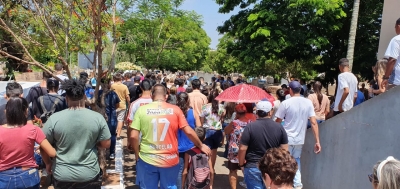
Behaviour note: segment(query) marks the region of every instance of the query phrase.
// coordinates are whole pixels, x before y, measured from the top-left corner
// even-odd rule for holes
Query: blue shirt
[[[85,91],[85,94],[88,99],[90,99],[94,97],[94,95],[95,89],[89,88],[88,87]]]
[[[362,93],[359,89],[357,92],[357,96],[354,106],[356,106],[360,104],[365,101],[365,97],[363,93],[363,91]]]
[[[183,153],[189,150],[194,147],[194,146],[193,142],[189,139],[183,131],[184,130],[179,129],[178,132],[178,149],[179,153]],[[193,109],[189,109],[187,112],[187,114],[186,119],[189,125],[192,129],[195,129],[195,120],[194,113]]]
[[[106,109],[105,107],[106,114],[108,118],[107,120],[107,124],[110,126],[116,126],[118,122],[117,117],[116,109],[116,105],[120,102],[120,100],[117,94],[113,91],[109,91],[106,95],[105,97],[105,101]]]

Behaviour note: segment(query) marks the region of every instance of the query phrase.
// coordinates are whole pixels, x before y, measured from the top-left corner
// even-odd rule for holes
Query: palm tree
[[[356,35],[358,19],[359,12],[360,0],[354,0],[354,4],[353,9],[351,23],[349,35],[348,45],[347,56],[348,61],[349,59],[349,63],[350,71],[351,71],[353,66],[354,52]]]

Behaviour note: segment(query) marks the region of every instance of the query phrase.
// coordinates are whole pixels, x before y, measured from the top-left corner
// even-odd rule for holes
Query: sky
[[[236,9],[228,14],[224,14],[218,13],[219,5],[213,0],[186,0],[180,8],[181,9],[190,11],[193,10],[198,13],[198,14],[203,16],[203,19],[204,23],[203,28],[207,33],[211,40],[210,48],[215,49],[218,43],[218,39],[222,37],[217,30],[217,27],[220,26],[234,14],[235,14],[239,11],[237,10]]]

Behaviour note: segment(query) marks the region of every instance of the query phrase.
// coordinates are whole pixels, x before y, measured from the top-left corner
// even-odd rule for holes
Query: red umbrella
[[[256,103],[260,101],[261,100],[266,99],[272,103],[272,106],[275,99],[275,98],[269,94],[267,93],[262,89],[256,86],[244,84],[240,84],[229,88],[225,90],[220,94],[216,97],[216,100],[229,102],[248,103]]]

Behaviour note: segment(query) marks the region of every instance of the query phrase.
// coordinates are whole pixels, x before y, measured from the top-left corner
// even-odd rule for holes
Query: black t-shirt
[[[245,160],[246,158],[246,163],[245,167],[251,168],[256,167],[258,162],[264,155],[268,149],[280,147],[281,144],[288,144],[288,139],[287,134],[284,128],[280,124],[275,122],[269,118],[262,118],[258,119],[254,122],[249,123],[245,128],[242,134],[241,139],[241,144],[248,146],[246,153]]]
[[[6,114],[5,115],[6,104],[2,104],[4,105],[0,105],[0,125],[3,125],[7,123]]]
[[[131,103],[138,99],[142,93],[142,91],[139,85],[130,85],[132,86],[128,86],[128,88],[130,95],[129,93],[130,99],[130,101]]]
[[[128,88],[134,85],[134,81],[126,81],[122,83],[128,87]]]
[[[30,107],[30,111],[32,111],[35,116],[40,117],[41,113],[40,115],[39,110],[37,106],[37,101],[38,97],[42,96],[48,93],[46,88],[42,87],[32,87],[29,91],[27,97],[26,95],[26,99],[28,103],[28,104],[32,103]]]
[[[67,106],[65,98],[57,94],[45,94],[47,95],[43,95],[43,103],[48,113],[49,112],[50,112],[56,100],[57,98],[58,100],[58,102],[55,108],[54,114],[55,113],[61,111],[67,108]],[[40,115],[42,115],[44,113],[40,100],[37,100],[37,107],[38,105]],[[32,117],[28,117],[28,121],[30,118]],[[37,117],[40,118],[40,117],[41,116]]]

